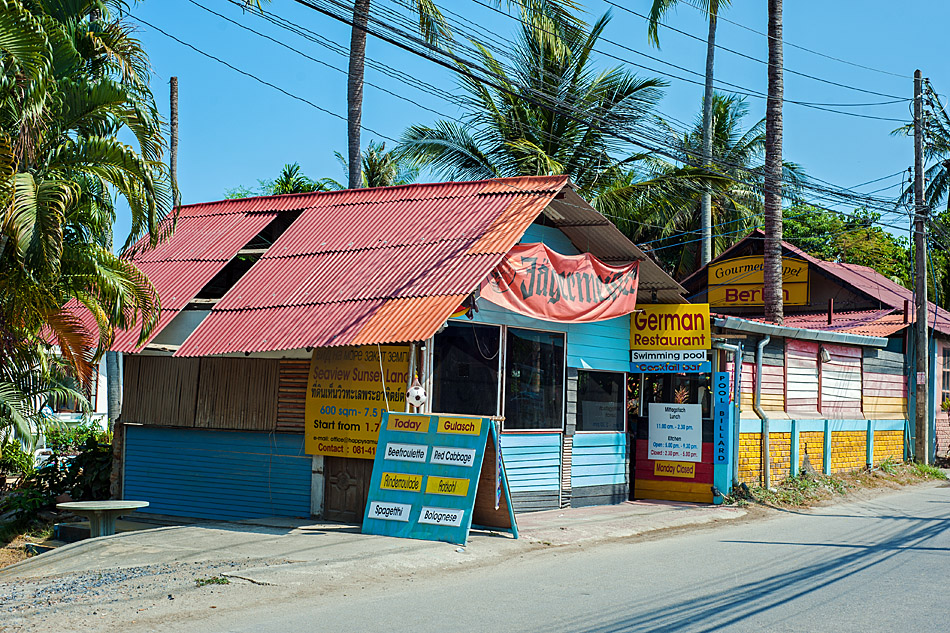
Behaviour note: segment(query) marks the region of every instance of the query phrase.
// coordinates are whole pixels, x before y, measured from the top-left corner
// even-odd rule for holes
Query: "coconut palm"
[[[712,151],[713,138],[712,121],[715,42],[717,28],[718,12],[721,6],[728,6],[731,0],[700,0],[699,6],[708,14],[708,25],[702,133],[702,165],[709,165],[712,159]],[[701,261],[704,266],[712,257],[712,229],[711,192],[707,190],[702,197],[702,238]],[[650,12],[648,26],[648,38],[651,43],[659,48],[659,40],[658,27],[663,17],[677,4],[677,0],[653,0]]]
[[[606,181],[626,172],[642,155],[632,153],[633,147],[607,130],[628,129],[645,121],[660,98],[665,81],[653,78],[640,78],[620,67],[598,72],[594,70],[591,56],[598,40],[610,20],[606,14],[589,26],[569,20],[549,20],[544,30],[525,20],[513,50],[507,54],[512,63],[503,65],[484,45],[472,42],[479,52],[479,65],[493,71],[498,88],[460,74],[465,122],[439,121],[432,125],[414,125],[404,133],[400,152],[445,178],[466,180],[526,175],[569,174],[581,192],[594,201]]]
[[[764,260],[763,264],[765,317],[780,326],[783,322],[782,263],[782,197],[783,163],[782,155],[783,125],[782,111],[784,90],[783,77],[783,0],[768,0],[768,93],[766,111],[765,174],[765,198],[764,202],[765,230]],[[768,476],[764,484],[768,487]]]
[[[172,206],[167,171],[162,162],[163,143],[159,116],[148,87],[148,60],[122,16],[124,5],[120,0],[77,0],[69,3],[0,0],[0,144],[0,336],[6,349],[1,360],[9,376],[23,376],[50,364],[43,359],[55,350],[76,379],[87,379],[91,362],[111,343],[113,328],[139,326],[144,337],[157,319],[159,304],[152,285],[128,259],[116,257],[110,249],[115,197],[122,197],[131,210],[131,231],[125,242],[127,246],[145,235],[144,246],[153,245],[160,239],[162,221]],[[97,323],[96,332],[86,332],[76,315],[86,309]],[[0,402],[0,418],[14,410],[10,400]],[[135,148],[117,140],[120,131],[134,139]]]
[[[384,143],[377,143],[371,140],[361,156],[361,187],[384,187],[409,184],[415,181],[418,176],[420,169],[401,153],[393,150],[386,151]],[[335,155],[344,170],[345,179],[349,180],[348,175],[348,165],[342,154],[336,151]]]
[[[746,129],[742,127],[749,110],[745,100],[739,96],[714,93],[712,101],[712,157],[704,170],[715,174],[717,178],[704,180],[705,186],[697,187],[694,180],[669,178],[667,187],[648,190],[641,203],[641,223],[633,223],[628,232],[635,241],[648,243],[655,248],[658,259],[667,263],[677,277],[686,276],[703,265],[698,239],[692,237],[701,235],[701,197],[709,194],[712,219],[712,252],[713,258],[742,238],[754,226],[763,209],[763,157],[765,144],[764,119]],[[688,164],[700,164],[703,151],[704,122],[700,115],[691,131],[680,138],[677,149]],[[799,191],[804,173],[800,166],[787,162],[784,167],[784,177],[792,193]],[[681,167],[652,157],[651,162],[656,175],[673,174]],[[662,122],[670,134],[675,134],[673,127]]]

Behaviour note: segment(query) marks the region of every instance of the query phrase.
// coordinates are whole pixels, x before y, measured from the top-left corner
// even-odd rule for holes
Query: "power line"
[[[908,80],[912,78],[910,75],[895,73],[868,66],[833,56],[802,46],[792,43],[782,39],[783,45],[816,55],[817,56],[862,69]],[[717,14],[717,20],[731,24],[745,30],[773,40],[773,36],[724,17],[722,14]],[[685,0],[685,4],[705,14],[709,13],[705,9],[689,0]]]
[[[912,97],[906,98],[894,95],[888,95],[829,80],[791,69],[783,67],[783,71],[792,74],[831,85],[864,93],[892,98],[894,100],[881,103],[863,104],[808,104],[813,105],[846,107],[851,106],[863,106],[886,105],[912,101]],[[768,61],[716,44],[715,48],[731,53],[749,60],[768,65]],[[607,4],[648,21],[649,17],[616,3],[612,0],[604,0]],[[660,23],[668,29],[701,42],[707,42],[704,39],[666,24]],[[801,105],[806,105],[802,102],[789,101]],[[718,13],[716,19],[723,19]]]

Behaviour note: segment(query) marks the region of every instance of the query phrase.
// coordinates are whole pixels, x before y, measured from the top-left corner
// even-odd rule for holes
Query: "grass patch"
[[[210,585],[226,585],[230,584],[230,580],[223,576],[214,576],[205,578],[200,577],[195,579],[195,583],[197,587],[200,587]]]
[[[946,474],[941,470],[935,466],[929,464],[911,463],[912,467],[920,477],[927,479],[943,480],[947,479]]]
[[[795,477],[790,477],[776,483],[769,489],[759,486],[740,485],[726,498],[724,502],[739,506],[754,504],[783,508],[812,506],[862,489],[893,488],[920,483],[929,480],[946,480],[947,476],[937,467],[910,462],[906,463],[888,457],[874,468],[830,475],[804,472]]]

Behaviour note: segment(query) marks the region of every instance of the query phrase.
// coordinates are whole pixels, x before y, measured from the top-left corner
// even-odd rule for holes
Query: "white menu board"
[[[702,407],[698,404],[649,403],[649,459],[656,460],[702,462]]]

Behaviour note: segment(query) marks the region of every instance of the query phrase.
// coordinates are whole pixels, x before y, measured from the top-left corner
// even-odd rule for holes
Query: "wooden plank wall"
[[[163,426],[195,427],[195,408],[198,388],[199,358],[178,358],[155,356],[125,355],[124,360],[124,384],[122,422]]]
[[[787,357],[786,367],[787,411],[792,418],[801,417],[812,419],[822,418],[819,412],[819,346],[817,342],[787,339],[786,347]]]
[[[279,370],[279,383],[278,388],[276,429],[281,432],[303,433],[305,422],[305,407],[307,384],[310,364],[310,360],[301,360],[285,359],[280,361]]]
[[[271,431],[276,428],[278,374],[279,360],[273,359],[202,358],[200,364],[198,394],[195,421],[195,428]]]
[[[904,359],[902,353],[887,350],[870,348],[863,352],[863,375],[862,394],[864,415],[869,419],[907,419],[907,382],[904,373]]]
[[[302,433],[308,361],[279,361],[275,359],[215,358],[176,358],[164,356],[126,355],[125,360],[125,377],[122,420],[126,423],[172,427]]]
[[[571,475],[572,496],[571,505],[577,507],[619,503],[629,498],[629,488],[627,483],[629,466],[627,451],[627,438],[625,433],[579,433],[574,436],[573,449],[573,463]]]
[[[502,450],[514,508],[518,512],[560,508],[560,473],[561,433],[506,434],[501,435]]]
[[[832,359],[821,366],[821,410],[823,418],[857,419],[862,417],[862,348],[827,344],[822,344]]]

